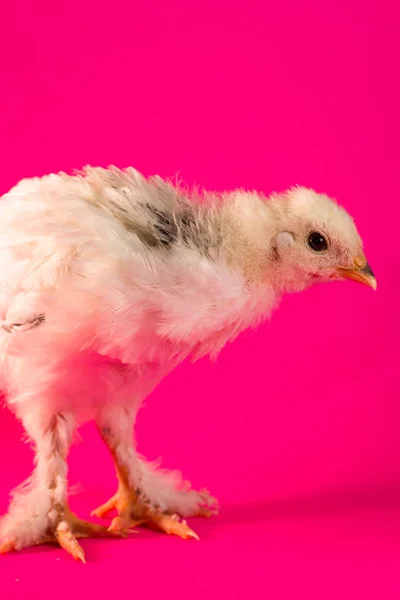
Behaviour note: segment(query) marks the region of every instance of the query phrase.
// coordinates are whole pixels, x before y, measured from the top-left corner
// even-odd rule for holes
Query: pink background
[[[269,192],[299,183],[336,196],[356,218],[370,262],[378,278],[378,293],[353,283],[333,284],[286,298],[271,323],[227,348],[215,366],[205,360],[179,368],[154,392],[142,412],[138,431],[140,450],[152,458],[162,454],[166,466],[181,468],[196,486],[207,485],[222,501],[221,517],[192,524],[202,537],[201,543],[189,543],[144,531],[128,541],[86,541],[87,566],[75,563],[59,549],[41,548],[0,558],[1,593],[6,598],[106,598],[121,593],[129,597],[314,599],[341,598],[399,598],[400,588],[400,482],[399,334],[398,298],[400,273],[398,177],[399,163],[399,10],[397,2],[308,0],[276,1],[190,0],[38,1],[3,2],[0,11],[0,108],[1,158],[0,194],[22,177],[89,165],[132,165],[146,174],[174,175],[179,171],[185,181],[216,189],[244,186]],[[72,498],[72,505],[83,517],[114,490],[112,465],[90,425],[81,431],[85,443],[72,448],[71,483],[80,483],[85,491]],[[31,450],[20,442],[21,429],[5,409],[0,414],[0,510],[6,510],[8,490],[23,479],[31,469]]]

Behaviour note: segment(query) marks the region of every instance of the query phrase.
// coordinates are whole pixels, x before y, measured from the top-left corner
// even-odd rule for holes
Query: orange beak
[[[341,278],[353,280],[364,284],[370,286],[373,290],[377,290],[377,282],[375,277],[370,267],[365,258],[366,257],[356,257],[354,260],[354,268],[348,268],[338,267],[337,270]]]

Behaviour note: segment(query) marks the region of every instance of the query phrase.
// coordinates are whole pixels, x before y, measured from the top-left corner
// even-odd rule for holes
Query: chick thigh
[[[112,521],[109,531],[122,532],[134,526],[143,524],[149,527],[185,538],[197,538],[197,536],[180,517],[210,516],[218,511],[217,501],[204,490],[200,492],[193,490],[188,482],[182,480],[179,472],[170,472],[158,469],[141,458],[135,449],[132,432],[136,411],[124,407],[112,407],[102,411],[98,416],[97,423],[102,438],[111,452],[115,464],[118,481],[117,493],[107,502],[91,513],[101,518],[108,514],[111,510],[116,509],[118,514]]]

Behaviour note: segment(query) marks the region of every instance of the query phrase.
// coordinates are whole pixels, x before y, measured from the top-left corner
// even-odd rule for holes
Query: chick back
[[[140,401],[169,370],[191,353],[194,357],[216,352],[243,329],[266,314],[274,301],[262,289],[250,292],[242,276],[216,258],[221,240],[221,212],[211,198],[195,202],[173,186],[157,177],[147,180],[132,169],[122,172],[116,169],[88,169],[78,177],[61,174],[22,181],[0,200],[0,385],[10,402],[20,405],[28,401],[54,407],[65,404],[75,411],[109,401]],[[35,327],[23,326],[35,322]]]

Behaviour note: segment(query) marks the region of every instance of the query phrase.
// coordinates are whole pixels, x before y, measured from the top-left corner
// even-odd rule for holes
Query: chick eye
[[[324,236],[321,234],[317,232],[313,232],[309,235],[308,240],[308,244],[310,248],[317,252],[319,252],[323,251],[327,249],[327,242]]]

